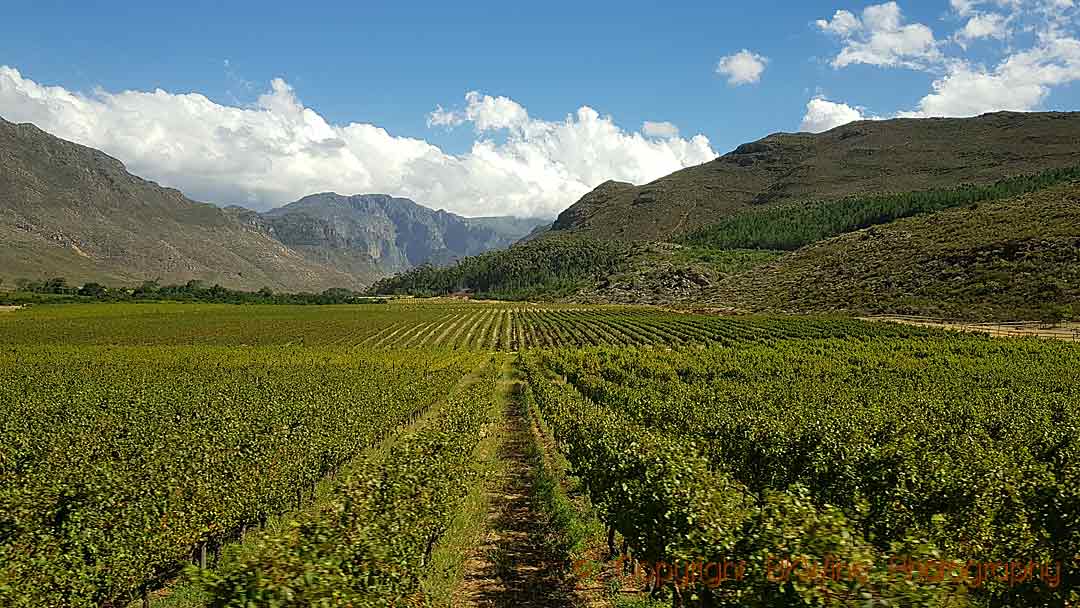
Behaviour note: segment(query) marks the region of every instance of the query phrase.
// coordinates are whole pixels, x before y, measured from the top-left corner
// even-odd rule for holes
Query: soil
[[[506,409],[506,439],[500,450],[500,458],[506,462],[502,475],[496,479],[489,490],[487,530],[481,543],[466,560],[464,581],[459,592],[459,599],[464,606],[487,607],[533,607],[556,608],[586,605],[576,594],[572,583],[565,577],[562,557],[553,554],[545,542],[545,517],[534,501],[532,464],[527,451],[531,439],[529,426],[517,397],[522,386],[514,373],[508,356],[499,383],[498,391],[501,396],[512,401]]]

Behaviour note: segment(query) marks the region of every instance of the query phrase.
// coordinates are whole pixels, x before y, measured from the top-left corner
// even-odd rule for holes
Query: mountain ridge
[[[0,280],[62,276],[77,282],[95,281],[118,285],[153,280],[182,283],[194,279],[238,289],[320,290],[332,287],[361,288],[387,275],[418,263],[445,263],[487,247],[505,247],[529,231],[513,230],[508,234],[482,226],[470,227],[469,220],[442,210],[431,210],[409,199],[374,194],[408,209],[401,212],[416,225],[430,228],[409,233],[437,240],[429,248],[433,256],[417,261],[391,250],[398,246],[424,249],[424,245],[397,240],[396,226],[386,226],[385,217],[370,218],[372,239],[394,232],[394,242],[368,248],[330,247],[316,238],[307,243],[292,238],[306,225],[287,208],[316,194],[263,214],[240,206],[219,207],[187,198],[182,192],[129,173],[121,161],[97,149],[58,138],[30,123],[16,124],[0,118]],[[459,250],[445,247],[445,235],[437,230],[442,225],[476,237]],[[332,233],[334,226],[309,216],[306,226],[313,235]],[[388,250],[388,256],[369,255],[381,249]],[[363,218],[353,217],[352,226],[363,224]],[[504,218],[511,224],[519,218]]]
[[[1049,169],[1080,165],[1080,112],[995,112],[971,118],[906,118],[858,121],[820,133],[776,133],[741,145],[714,160],[675,172],[644,185],[606,181],[558,215],[552,232],[576,232],[601,238],[656,241],[672,240],[744,210],[798,200],[833,200],[856,194],[907,192],[962,183],[983,184],[1007,177]]]

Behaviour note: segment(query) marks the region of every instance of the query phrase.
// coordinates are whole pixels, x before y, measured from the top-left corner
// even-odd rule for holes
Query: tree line
[[[628,245],[573,237],[549,237],[501,250],[463,258],[454,265],[445,267],[422,265],[376,283],[368,292],[373,295],[408,294],[425,297],[466,292],[479,297],[509,300],[554,298],[572,293],[591,280],[609,274],[625,264]]]
[[[16,279],[14,283],[15,291],[7,293],[0,292],[0,301],[8,303],[50,303],[96,301],[108,302],[169,300],[174,301],[243,304],[276,304],[309,305],[383,303],[387,299],[370,297],[358,292],[344,288],[330,288],[318,293],[308,292],[276,292],[266,286],[257,291],[247,291],[231,289],[215,284],[208,286],[201,280],[191,280],[184,284],[162,285],[156,280],[144,282],[137,287],[111,287],[95,282],[88,282],[79,287],[70,284],[63,276],[41,280]]]

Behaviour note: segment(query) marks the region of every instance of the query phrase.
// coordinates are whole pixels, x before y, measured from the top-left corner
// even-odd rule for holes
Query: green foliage
[[[385,299],[365,297],[354,291],[342,288],[329,288],[320,293],[275,293],[266,287],[254,292],[229,289],[216,284],[207,288],[202,281],[193,280],[183,285],[170,285],[162,286],[156,281],[145,281],[137,288],[109,288],[95,282],[87,283],[80,288],[67,287],[65,278],[60,277],[41,282],[20,279],[16,281],[18,291],[28,294],[73,296],[66,298],[28,298],[17,292],[0,297],[0,301],[50,303],[85,301],[106,301],[110,302],[171,300],[175,301],[244,304],[314,304],[318,305],[384,303]]]
[[[865,336],[869,337],[939,335],[944,332],[911,326],[822,317],[779,318],[757,317],[727,317],[679,313],[638,307],[581,308],[553,305],[535,306],[495,303],[424,303],[408,299],[361,309],[354,306],[269,306],[245,307],[220,304],[129,303],[36,307],[0,315],[0,343],[31,345],[53,344],[156,345],[196,344],[229,346],[250,345],[362,346],[372,348],[448,348],[472,350],[503,350],[580,345],[650,345],[737,344],[748,341],[767,341],[787,337]]]
[[[963,185],[956,188],[853,197],[837,201],[816,201],[776,206],[739,214],[697,230],[681,240],[687,244],[710,249],[747,249],[794,250],[825,238],[875,225],[888,223],[897,219],[1012,197],[1080,179],[1080,168],[1049,170],[1038,174],[1008,178],[986,186]]]
[[[911,606],[950,605],[1060,607],[1080,583],[1071,560],[1080,553],[1080,498],[1075,484],[1080,466],[1080,386],[1073,371],[1080,365],[1080,351],[1068,344],[1042,341],[999,341],[983,338],[853,338],[791,339],[704,350],[599,349],[543,351],[526,356],[526,366],[535,399],[606,521],[628,539],[636,559],[688,562],[723,558],[745,560],[755,574],[746,581],[725,583],[719,593],[697,589],[722,606],[841,606],[876,597]],[[907,555],[916,562],[1001,563],[1016,561],[1063,565],[1066,571],[1056,586],[1038,578],[1013,585],[994,580],[970,589],[962,582],[905,581],[888,567],[891,558]],[[823,563],[827,556],[872,567],[862,586],[767,580],[769,554]]]
[[[610,242],[584,238],[560,237],[535,240],[503,250],[466,257],[449,267],[423,265],[378,282],[369,290],[373,294],[409,294],[419,296],[445,295],[465,291],[473,292],[478,297],[513,300],[550,299],[571,294],[585,284],[621,268],[626,252],[626,246]]]
[[[677,251],[676,259],[688,262],[698,262],[707,264],[721,274],[733,274],[746,271],[771,261],[781,256],[783,252],[779,251],[750,249],[728,249],[722,250],[693,246],[688,246]]]
[[[966,320],[1055,320],[1076,318],[1080,289],[1080,181],[1005,200],[981,203],[976,210],[964,207],[909,218],[828,239],[783,256],[762,272],[749,271],[720,282],[712,301],[746,309],[815,312],[849,311],[861,314],[902,314]]]
[[[442,537],[466,495],[474,470],[470,459],[487,423],[491,423],[494,376],[490,369],[483,379],[456,395],[440,408],[436,420],[397,440],[384,460],[369,460],[357,466],[325,507],[294,522],[284,530],[266,534],[227,557],[219,571],[203,571],[198,575],[211,599],[208,606],[245,608],[252,605],[331,607],[417,605],[423,596],[420,582],[434,545]]]
[[[78,291],[78,295],[94,299],[102,299],[107,293],[107,289],[101,284],[92,282],[84,284]]]
[[[478,355],[413,352],[363,354],[315,349],[185,347],[123,348],[33,346],[6,348],[0,355],[0,505],[0,606],[97,606],[132,600],[143,586],[159,584],[190,559],[198,546],[216,546],[258,523],[308,501],[316,483],[415,418],[482,360]]]

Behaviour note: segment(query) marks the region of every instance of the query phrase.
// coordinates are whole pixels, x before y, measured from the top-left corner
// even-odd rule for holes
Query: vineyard
[[[556,576],[518,581],[516,592],[572,598],[550,605],[862,606],[1059,607],[1077,599],[1080,546],[1080,348],[1057,340],[991,338],[923,327],[840,318],[716,316],[647,308],[403,301],[381,305],[309,307],[157,303],[39,306],[0,316],[0,606],[218,607],[488,605],[479,600],[436,602],[438,584],[453,589],[487,575],[505,596],[494,605],[547,605],[510,599],[513,557],[478,548],[484,528],[508,523],[485,520],[485,495],[506,496],[489,472],[509,458],[524,468],[517,483],[535,494],[517,517],[541,522],[542,557]],[[683,565],[682,576],[653,580],[611,578],[601,586],[572,573],[570,563],[585,553],[608,571],[622,563]],[[996,565],[976,586],[923,571],[900,577],[892,564],[901,555],[912,563]],[[791,562],[858,564],[855,580],[771,576],[777,555]],[[688,574],[686,563],[740,563],[746,575],[708,585]],[[554,542],[561,529],[577,541]]]
[[[604,307],[471,303],[420,304],[407,302],[375,306],[246,306],[191,304],[113,304],[40,307],[0,318],[0,344],[175,345],[255,346],[260,345],[297,345],[368,349],[428,348],[494,351],[512,351],[542,347],[606,345],[621,346],[672,346],[699,344],[733,344],[793,337],[935,335],[936,330],[834,318],[725,317],[669,311],[642,307]]]
[[[1062,343],[925,338],[884,338],[868,341],[851,338],[791,341],[696,351],[600,349],[542,351],[524,355],[531,402],[548,424],[610,531],[626,541],[622,550],[647,563],[687,564],[738,560],[757,574],[715,585],[685,584],[680,592],[710,605],[736,606],[871,605],[940,606],[1062,606],[1076,599],[1080,580],[1073,561],[1080,556],[1080,381],[1080,350]],[[828,561],[862,565],[864,575],[853,581],[808,574],[806,565]],[[770,561],[780,557],[803,565],[796,579],[769,576]],[[915,563],[933,563],[944,572],[900,573],[894,565],[900,556]]]
[[[58,605],[114,605],[177,573],[183,563],[205,558],[228,540],[312,499],[317,484],[419,416],[479,364],[478,355],[415,353],[364,355],[315,350],[235,350],[197,347],[101,349],[101,348],[7,348],[0,357],[0,400],[6,409],[0,425],[0,461],[4,479],[19,479],[0,488],[0,605],[35,606],[52,597]]]

